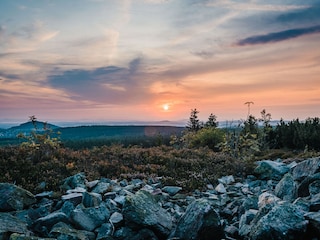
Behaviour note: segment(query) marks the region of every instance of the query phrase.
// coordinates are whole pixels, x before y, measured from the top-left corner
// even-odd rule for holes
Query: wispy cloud
[[[262,44],[271,43],[282,41],[302,36],[311,34],[320,33],[320,25],[317,25],[319,26],[315,26],[306,28],[299,28],[286,30],[278,32],[275,32],[264,35],[258,35],[242,39],[237,42],[237,45],[241,46],[248,45]]]
[[[130,62],[128,67],[107,66],[91,70],[75,69],[63,72],[61,74],[49,76],[48,80],[49,84],[55,88],[64,89],[72,98],[82,100],[88,100],[115,104],[124,102],[129,103],[136,103],[140,101],[148,95],[148,89],[145,85],[147,81],[145,73],[141,71],[141,58],[136,58]]]

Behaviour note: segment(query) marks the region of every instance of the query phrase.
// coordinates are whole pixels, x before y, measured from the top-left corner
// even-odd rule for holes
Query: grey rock
[[[276,205],[277,203],[281,201],[281,199],[271,193],[267,192],[263,192],[265,193],[260,194],[258,200],[258,207],[259,209]]]
[[[177,186],[166,186],[162,188],[162,191],[169,194],[171,196],[175,195],[176,194],[180,191],[182,190],[182,188]]]
[[[104,194],[103,197],[105,199],[115,199],[117,195],[116,192],[108,192]]]
[[[28,227],[27,229],[27,224],[16,217],[8,213],[0,213],[0,239],[8,239],[11,233],[29,234]]]
[[[320,193],[319,193],[317,194],[316,194],[311,197],[310,204],[310,211],[314,211],[315,212],[320,210]]]
[[[98,193],[91,192],[91,193],[86,192],[84,193],[83,194],[82,204],[86,207],[95,207],[99,206],[102,201],[102,196]]]
[[[169,213],[164,210],[157,202],[155,199],[155,197],[148,192],[141,190],[136,193],[137,194],[127,196],[125,203],[123,207],[123,213],[125,221],[134,226],[142,228],[145,227],[149,228],[154,231],[158,235],[164,237],[168,236],[172,227],[172,219]]]
[[[275,189],[275,195],[280,198],[287,201],[293,201],[297,196],[297,185],[294,179],[290,173],[287,173],[280,181],[276,186]]]
[[[13,184],[5,183],[0,183],[0,211],[4,211],[21,210],[35,203],[36,199],[34,195],[30,192],[17,186]]]
[[[229,176],[224,176],[218,179],[218,182],[226,185],[230,185],[230,184],[235,182],[235,180],[233,176],[234,175],[227,175]]]
[[[149,229],[145,228],[146,229],[142,229],[136,234],[134,235],[136,236],[131,237],[130,240],[143,240],[141,239],[146,240],[144,239],[151,240],[158,240],[158,238],[155,234],[154,232]]]
[[[49,232],[50,232],[52,227],[57,223],[62,222],[69,223],[68,217],[62,212],[54,212],[44,217],[42,217],[38,219],[33,223],[32,227],[33,231],[37,232],[38,233],[42,235],[40,236],[48,236]]]
[[[83,198],[83,193],[71,193],[69,194],[64,195],[60,198],[64,201],[68,201],[71,202],[75,205],[77,205],[81,203]]]
[[[241,215],[239,223],[239,235],[242,236],[246,236],[250,233],[251,229],[252,226],[250,225],[252,221],[258,212],[258,210],[253,209],[249,209],[242,215]]]
[[[224,233],[223,228],[221,224],[220,217],[218,213],[214,208],[210,201],[205,199],[199,199],[190,204],[186,210],[185,214],[179,220],[176,227],[170,235],[170,239],[183,239],[187,240],[196,239],[204,239],[202,240],[211,239],[214,235],[215,239],[224,239]]]
[[[318,172],[320,172],[320,158],[318,157],[319,158],[314,158],[303,161],[299,163],[293,168],[292,173],[294,179],[300,181],[304,178],[312,175]]]
[[[310,195],[309,189],[309,185],[313,183],[315,181],[320,180],[320,173],[316,173],[316,174],[305,177],[302,181],[298,186],[298,196],[301,197],[306,197]]]
[[[9,240],[55,240],[55,238],[46,238],[34,236],[30,236],[25,234],[13,233],[12,235],[11,233]]]
[[[67,224],[59,223],[60,224],[56,224],[52,229],[49,234],[49,236],[55,239],[64,240],[94,240],[96,237],[94,233],[82,230],[78,230],[74,229],[68,225]]]
[[[303,213],[297,207],[292,204],[287,203],[275,205],[266,215],[261,217],[258,213],[251,223],[252,227],[251,227],[249,235],[250,239],[255,240],[269,240],[284,239],[297,240],[304,239],[307,227],[307,222],[304,218]]]
[[[215,188],[215,189],[218,193],[222,193],[222,194],[227,192],[227,191],[223,184],[221,183],[219,183]]]
[[[309,191],[310,195],[314,195],[320,193],[320,180],[317,180],[313,181],[313,182],[309,184]]]
[[[268,160],[258,161],[258,165],[255,169],[254,172],[258,175],[259,175],[261,179],[265,179],[280,180],[283,176],[283,175],[287,173],[290,169],[288,166],[281,162],[279,162]]]
[[[96,240],[113,240],[114,238],[112,236],[114,232],[114,226],[112,224],[108,223],[105,223],[101,225],[97,230],[97,236]]]
[[[79,205],[72,211],[71,216],[72,220],[77,227],[78,228],[82,230],[91,231],[95,229],[100,226],[108,220],[110,216],[110,212],[109,211],[103,203],[98,207],[94,207],[86,208],[82,205],[81,204]]]
[[[119,226],[123,221],[124,219],[122,214],[118,212],[113,212],[115,213],[111,214],[109,221],[115,226]]]
[[[319,237],[320,235],[320,213],[319,211],[317,212],[310,212],[306,214],[305,213],[305,218],[309,221],[311,228],[310,232],[312,232],[314,236],[311,237]]]
[[[109,191],[111,187],[111,184],[108,182],[104,182],[100,181],[93,189],[92,192],[96,193],[103,194]]]
[[[63,182],[61,186],[61,189],[66,190],[73,189],[77,187],[86,188],[86,178],[84,173],[78,173],[78,174],[71,176],[63,180]]]

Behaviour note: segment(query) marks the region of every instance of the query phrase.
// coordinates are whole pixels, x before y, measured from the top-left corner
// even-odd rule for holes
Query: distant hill
[[[102,138],[123,137],[153,136],[159,135],[166,136],[170,136],[174,134],[179,135],[184,129],[184,127],[169,126],[151,125],[111,125],[113,126],[105,125],[79,126],[75,127],[60,127],[56,125],[39,121],[36,122],[36,129],[31,121],[20,124],[20,125],[12,127],[8,129],[0,129],[0,138],[5,139],[16,138],[18,134],[22,133],[28,136],[33,130],[39,132],[44,131],[44,124],[46,124],[47,129],[53,130],[53,134],[58,133],[61,140],[84,139]]]
[[[15,126],[8,129],[6,130],[25,130],[30,131],[35,130],[35,126],[34,125],[31,121],[20,124],[19,126]],[[49,129],[54,129],[59,128],[58,126],[48,123],[47,123],[40,121],[36,121],[35,123],[38,131],[44,130],[44,127],[46,124],[46,128]]]
[[[61,133],[60,135],[61,139],[76,139],[97,138],[120,137],[145,136],[157,136],[155,135],[169,136],[175,134],[181,134],[185,127],[163,126],[104,126],[88,126],[57,128],[59,129],[54,130]]]

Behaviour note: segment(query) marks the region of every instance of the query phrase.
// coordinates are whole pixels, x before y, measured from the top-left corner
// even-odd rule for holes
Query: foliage
[[[269,133],[269,139],[274,139],[273,143],[273,147],[276,148],[302,149],[307,149],[320,150],[320,119],[317,117],[313,118],[309,118],[302,122],[298,119],[293,120],[286,123],[282,118],[279,123],[274,130]]]
[[[209,183],[215,184],[216,179],[224,175],[232,174],[236,176],[240,176],[250,174],[253,166],[243,162],[239,162],[235,159],[223,153],[216,153],[207,148],[189,149],[185,148],[181,149],[177,149],[169,146],[162,146],[145,148],[138,146],[124,147],[120,145],[114,145],[110,146],[104,146],[91,149],[74,150],[62,147],[54,150],[48,158],[44,158],[41,162],[37,162],[36,158],[31,155],[35,153],[25,148],[17,147],[12,147],[0,148],[0,171],[5,174],[0,175],[0,182],[11,182],[23,187],[33,192],[48,190],[53,190],[58,191],[60,183],[63,179],[79,172],[85,172],[89,180],[93,180],[102,177],[124,179],[140,178],[146,180],[153,177],[161,177],[164,184],[174,184],[182,187],[187,191],[191,191],[204,188]],[[39,187],[40,182],[45,182],[45,189]]]
[[[189,119],[189,120],[186,127],[188,130],[189,131],[193,131],[195,132],[199,130],[203,127],[203,123],[199,120],[198,115],[199,111],[195,108],[196,109],[191,109],[191,113]]]
[[[38,162],[42,160],[45,157],[50,157],[54,150],[60,147],[61,143],[58,137],[51,137],[52,131],[52,130],[47,128],[47,123],[45,122],[43,126],[43,129],[39,129],[37,125],[37,119],[34,115],[29,117],[32,124],[34,126],[34,130],[33,131],[32,130],[30,135],[28,135],[21,133],[18,136],[18,138],[26,140],[27,141],[22,142],[20,146],[20,148],[24,148],[30,151],[31,155],[38,160]]]
[[[187,132],[183,137],[183,141],[185,146],[189,148],[207,147],[215,151],[220,151],[219,146],[224,140],[224,131],[221,129],[216,128],[212,127],[205,127],[196,132]]]

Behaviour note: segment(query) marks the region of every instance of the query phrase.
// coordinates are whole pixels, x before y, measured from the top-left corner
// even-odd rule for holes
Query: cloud
[[[258,35],[242,39],[236,43],[240,46],[249,45],[261,44],[272,43],[282,41],[294,38],[305,35],[311,34],[320,33],[320,25],[315,26],[306,28],[299,28],[291,29],[283,31],[270,33],[265,35]]]
[[[146,85],[146,73],[141,71],[141,58],[137,58],[132,60],[127,68],[115,66],[110,66],[102,67],[91,70],[76,69],[65,71],[57,75],[52,75],[48,77],[48,82],[52,87],[62,89],[71,95],[73,99],[94,101],[96,102],[108,104],[114,104],[127,102],[128,103],[137,103],[148,97],[148,91]]]

